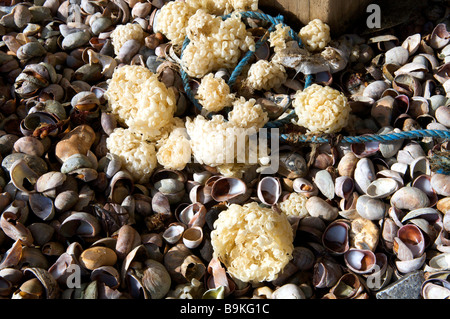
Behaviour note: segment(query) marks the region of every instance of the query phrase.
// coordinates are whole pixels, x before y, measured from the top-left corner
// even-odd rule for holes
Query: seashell
[[[429,160],[424,156],[422,156],[415,158],[410,164],[410,175],[412,179],[414,179],[418,176],[424,174],[430,175],[431,172]]]
[[[351,248],[344,255],[344,259],[345,263],[349,269],[353,272],[357,274],[365,274],[370,273],[376,264],[376,257],[374,253],[370,250],[359,249]]]
[[[425,250],[425,239],[423,234],[421,230],[416,225],[412,224],[407,224],[401,227],[400,227],[397,233],[397,236],[399,240],[394,242],[394,251],[397,255],[400,260],[407,260],[410,258],[402,256],[401,251],[400,251],[402,247],[395,244],[401,242],[409,251],[407,256],[411,255],[413,259],[423,254]]]
[[[198,202],[204,204],[208,203],[214,199],[211,196],[211,186],[203,185],[195,185],[189,192],[189,197],[192,203]]]
[[[1,214],[0,220],[0,226],[6,236],[16,241],[18,240],[27,246],[31,245],[33,242],[33,238],[31,233],[29,229],[25,227],[22,223],[18,221],[19,217],[15,214],[11,212],[6,211]]]
[[[409,97],[422,95],[422,87],[420,81],[415,77],[409,74],[400,74],[396,76],[395,77],[392,83],[392,87],[401,94],[403,94]]]
[[[331,221],[337,218],[339,210],[335,207],[332,206],[324,200],[317,196],[311,196],[307,201],[305,206],[309,214],[314,217],[319,217],[326,221]]]
[[[40,249],[32,247],[24,247],[22,251],[22,254],[21,259],[18,265],[16,265],[20,268],[21,268],[25,265],[31,267],[36,267],[46,269],[48,268],[48,262],[47,260],[40,250]]]
[[[67,237],[71,237],[77,235],[83,237],[94,237],[101,231],[101,227],[97,219],[92,215],[88,213],[82,212],[73,212],[71,215],[64,219],[60,226],[59,231],[62,236]]]
[[[438,278],[433,278],[431,279],[425,280],[423,284],[422,283],[421,294],[423,298],[424,299],[448,299],[450,296],[450,284],[446,280]]]
[[[133,249],[141,244],[141,239],[140,235],[132,226],[128,225],[124,225],[120,227],[117,235],[117,239],[115,247],[115,251],[119,259],[124,259]]]
[[[327,258],[322,258],[324,257],[318,259],[314,266],[313,271],[313,284],[315,288],[329,288],[335,285],[339,279],[342,275],[342,270],[340,265],[333,260],[335,259]]]
[[[38,42],[32,41],[34,42],[29,42],[23,45],[17,50],[16,55],[19,60],[28,60],[35,57],[39,57],[47,53],[46,49]]]
[[[429,263],[425,268],[426,271],[435,272],[439,272],[446,271],[450,270],[449,257],[449,253],[442,253],[435,256],[429,260]]]
[[[95,35],[98,35],[106,30],[112,25],[112,20],[107,17],[100,17],[96,19],[91,23],[90,24],[92,33]]]
[[[389,64],[404,65],[407,61],[409,57],[409,51],[403,47],[401,46],[397,46],[385,52],[385,64]]]
[[[159,192],[157,192],[152,198],[151,207],[153,211],[153,212],[164,215],[169,216],[170,216],[171,212],[170,205],[168,198],[163,194]],[[122,205],[123,207],[123,202]]]
[[[319,217],[307,216],[299,221],[298,230],[299,231],[305,233],[308,237],[312,237],[315,241],[320,242],[322,238],[323,231],[325,230],[326,226],[324,220]],[[321,250],[325,251],[325,249],[321,245]]]
[[[53,202],[51,199],[45,196],[35,193],[29,195],[29,201],[30,207],[34,214],[40,218],[45,221],[52,220],[55,214],[55,210]]]
[[[95,268],[91,273],[90,280],[95,281],[103,283],[109,287],[113,289],[117,289],[119,287],[120,283],[120,276],[118,271],[114,267],[110,266],[100,266],[102,267]]]
[[[392,196],[390,202],[391,205],[399,209],[413,210],[416,209],[426,207],[428,206],[430,202],[428,196],[424,192],[417,188],[408,186],[406,186],[397,190]]]
[[[117,260],[117,255],[112,249],[105,247],[99,246],[91,247],[87,249],[82,252],[79,259],[81,265],[85,268],[89,270],[93,270],[100,267],[105,266],[114,266]]]
[[[443,106],[438,107],[435,112],[435,117],[437,121],[448,128],[450,127],[450,107],[448,106],[443,105]]]
[[[14,299],[21,299],[23,294],[27,295],[31,299],[41,298],[52,299],[57,299],[59,295],[59,288],[57,283],[55,279],[50,275],[48,271],[42,268],[36,267],[27,267],[24,271],[24,276],[27,278],[34,277],[21,285],[19,292],[11,297]]]
[[[245,194],[247,190],[247,186],[241,179],[230,177],[223,177],[216,180],[212,185],[211,191],[211,195],[214,200],[218,202],[225,201],[235,198],[240,195]]]
[[[349,248],[349,231],[350,227],[349,223],[343,220],[336,220],[330,223],[323,233],[322,238],[322,242],[325,248],[334,254],[344,254]]]
[[[196,226],[199,227],[203,227],[206,221],[205,219],[207,211],[206,207],[203,204],[196,202],[189,205],[180,212],[178,216],[178,219],[187,226],[190,227]]]
[[[375,180],[376,177],[375,174],[374,166],[371,160],[367,158],[361,158],[357,163],[354,173],[355,187],[357,191],[361,194],[366,193],[367,189],[371,182]]]
[[[196,226],[192,226],[184,231],[183,236],[182,234],[182,239],[185,246],[190,249],[193,249],[197,247],[202,243],[203,239],[203,231],[201,227]]]
[[[450,34],[447,30],[446,24],[442,23],[439,23],[434,29],[432,33],[431,34],[429,41],[430,45],[433,49],[440,49],[444,47],[449,43],[450,39]]]
[[[339,204],[341,211],[339,211],[339,215],[347,219],[351,220],[360,217],[358,213],[357,214],[356,206],[357,200],[359,196],[357,192],[353,192],[347,197],[349,198],[342,198]]]
[[[420,96],[412,96],[410,100],[409,109],[409,113],[412,117],[417,119],[419,116],[424,115],[429,113],[429,104],[428,100]]]
[[[102,112],[101,117],[101,122],[102,128],[107,135],[109,136],[114,130],[117,126],[117,121],[115,117],[112,113]]]
[[[14,200],[10,203],[10,205],[5,208],[3,212],[8,212],[12,213],[18,217],[17,221],[23,224],[25,224],[28,218],[29,212],[28,206],[26,201],[21,199],[20,199],[16,196]]]
[[[297,246],[296,248],[295,246],[292,255],[294,256],[292,261],[299,271],[300,270],[308,270],[312,268],[314,264],[315,258],[313,252],[309,249],[305,247],[303,247]]]
[[[363,195],[358,198],[356,204],[356,209],[359,215],[364,218],[371,220],[378,220],[382,219],[385,215],[388,209],[388,205],[379,199],[373,198],[367,195]]]
[[[330,173],[326,170],[319,170],[315,175],[314,180],[313,178],[314,183],[324,196],[331,200],[334,198],[335,194],[335,189],[333,180]]]
[[[62,255],[64,253],[65,249],[65,248],[61,243],[53,241],[49,241],[43,245],[41,249],[43,254],[46,256],[53,257],[58,257]]]
[[[409,74],[418,79],[422,81],[423,80],[425,79],[426,72],[428,71],[427,67],[425,65],[420,63],[410,62],[395,70],[394,73],[394,77],[397,76],[401,74]]]
[[[78,93],[72,97],[71,102],[72,107],[78,109],[76,110],[85,111],[91,111],[95,108],[97,108],[100,103],[100,102],[95,93],[88,91],[83,91]]]
[[[379,150],[381,154],[382,154],[384,158],[389,158],[395,156],[402,146],[404,139],[400,139],[398,140],[386,142],[380,142],[379,145]],[[402,131],[398,128],[384,127],[378,131],[378,134],[388,134],[393,132],[398,133]]]
[[[64,163],[66,159],[75,154],[87,154],[95,140],[95,133],[93,129],[88,125],[79,125],[72,130],[68,133],[56,144],[55,153],[56,157],[60,163]]]
[[[168,250],[164,257],[164,264],[170,275],[171,279],[178,283],[183,283],[190,282],[194,279],[200,280],[205,274],[206,268],[202,261],[195,255],[193,255],[189,249],[183,244],[178,244]]]
[[[370,197],[373,198],[385,198],[394,193],[399,187],[398,183],[396,180],[389,178],[378,178],[372,182],[367,188],[366,194]]]
[[[348,152],[341,158],[339,162],[337,167],[339,175],[341,176],[345,176],[352,177],[353,179],[353,175],[356,168],[356,165],[359,160],[353,152]]]
[[[171,223],[173,224],[169,225],[162,235],[163,238],[170,244],[174,244],[178,242],[181,239],[184,232],[187,227],[187,226],[181,223]]]
[[[12,166],[16,161],[21,160],[25,161],[26,165],[32,170],[39,176],[47,172],[48,167],[45,161],[41,158],[35,156],[29,155],[22,153],[13,153],[4,157],[2,163],[2,167],[5,171],[10,172]]]
[[[12,268],[5,268],[1,270],[0,271],[0,278],[1,278],[6,281],[13,285],[19,284],[22,278],[23,278],[23,274],[21,270],[16,269]],[[4,287],[3,284],[0,287]],[[3,292],[6,290],[2,290]]]
[[[14,151],[27,154],[30,155],[40,157],[44,154],[45,149],[43,144],[39,139],[29,136],[25,136],[20,138],[15,142],[13,147]]]
[[[383,127],[388,126],[392,123],[392,116],[395,104],[395,100],[393,97],[389,96],[384,96],[377,100],[373,105],[371,109],[371,116],[376,120],[379,125]]]
[[[23,249],[22,246],[22,241],[19,239],[12,244],[10,249],[6,251],[0,263],[0,270],[1,270],[8,267],[13,267],[17,266],[21,258]]]
[[[424,192],[429,198],[430,202],[430,206],[434,206],[438,200],[438,197],[436,191],[432,188],[431,183],[431,178],[429,175],[423,174],[414,179],[412,186],[417,188]]]
[[[286,153],[282,152],[279,156],[279,165],[278,173],[283,176],[292,179],[304,177],[307,173],[307,166],[304,157],[299,154],[295,152]]]
[[[344,199],[346,199],[353,193],[354,187],[354,181],[351,177],[345,176],[340,176],[335,179],[335,194],[340,197]]]
[[[370,83],[364,90],[363,95],[364,97],[368,97],[376,101],[379,100],[382,94],[385,90],[389,88],[389,84],[387,82],[380,80]]]
[[[70,173],[75,170],[82,168],[93,168],[92,163],[90,159],[85,155],[81,154],[73,154],[73,155],[69,157],[66,159],[61,167],[61,173]]]
[[[89,42],[91,36],[89,32],[85,30],[81,30],[83,31],[79,31],[68,34],[65,36],[60,46],[64,49],[62,50],[67,50],[69,51],[80,47],[84,45]]]
[[[90,83],[98,82],[102,77],[103,76],[102,71],[102,66],[99,64],[86,64],[82,65],[76,69],[73,75],[74,80]]]
[[[415,34],[410,36],[409,36],[403,41],[402,46],[404,48],[407,50],[408,50],[409,56],[413,56],[417,51],[420,45],[421,41],[421,35],[418,33]]]
[[[171,279],[170,275],[164,265],[157,261],[148,258],[145,262],[145,269],[143,273],[142,282],[143,286],[148,292],[152,300],[153,299],[160,299],[164,298],[169,291],[171,286]]]
[[[434,95],[429,97],[429,114],[433,116],[435,115],[435,111],[441,106],[445,105],[447,99],[445,96],[441,95]]]
[[[112,178],[110,182],[109,193],[109,198],[115,203],[121,203],[126,197],[128,195],[133,192],[134,186],[134,182],[132,176],[127,171],[121,170],[116,173]]]
[[[271,299],[306,299],[305,295],[300,286],[296,285],[297,284],[288,283],[274,290],[271,296]]]
[[[21,159],[14,162],[10,169],[11,180],[15,187],[20,190],[26,193],[32,192],[34,190],[34,186],[36,182],[39,177],[38,173],[31,169],[23,159]]]
[[[346,273],[340,278],[336,284],[330,290],[329,294],[333,295],[337,299],[352,299],[356,298],[360,295],[364,288],[360,281],[359,277],[355,274],[351,273]]]
[[[420,145],[415,143],[410,143],[406,145],[405,145],[402,150],[399,151],[397,155],[397,161],[400,163],[408,164],[409,165],[415,159],[426,155]]]
[[[120,49],[118,54],[116,58],[122,63],[129,63],[131,60],[133,56],[137,54],[141,46],[141,44],[138,40],[130,39],[124,43]]]
[[[49,242],[51,239],[54,233],[54,228],[51,226],[45,223],[34,223],[28,226],[28,227],[34,239],[34,243],[38,246],[42,246]]]
[[[91,182],[97,180],[98,176],[98,171],[92,168],[78,168],[80,169],[76,169],[68,173],[76,178],[81,180],[85,182]]]
[[[296,178],[293,182],[292,186],[294,191],[302,194],[309,198],[309,197],[316,196],[318,193],[318,188],[312,183],[308,180],[304,178]]]
[[[450,199],[448,196],[437,201],[436,206],[437,209],[441,212],[445,214],[450,210]]]
[[[35,187],[36,191],[48,197],[54,198],[56,195],[56,189],[64,184],[67,178],[65,174],[55,171],[51,171],[44,174],[39,177],[36,182]]]
[[[409,260],[397,260],[396,259],[395,264],[399,272],[405,274],[421,268],[424,263],[426,258],[426,254],[425,253],[420,256],[416,258]]]
[[[440,195],[448,197],[449,195],[450,197],[449,175],[439,174],[436,173],[431,176],[431,186],[436,193]]]
[[[268,176],[263,178],[262,178],[258,184],[257,189],[257,195],[261,202],[265,204],[270,206],[275,205],[278,201],[281,195],[282,190],[281,188],[281,184],[278,178]]]
[[[378,142],[367,142],[363,143],[355,143],[351,144],[351,148],[352,152],[357,156],[355,157],[362,158],[367,157],[373,155],[377,152],[378,152],[380,143]]]

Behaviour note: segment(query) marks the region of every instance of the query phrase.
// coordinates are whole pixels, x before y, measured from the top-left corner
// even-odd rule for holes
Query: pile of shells
[[[222,176],[216,168],[190,163],[182,172],[157,168],[148,184],[137,184],[123,166],[119,157],[107,152],[106,139],[118,124],[113,116],[106,111],[105,91],[115,69],[127,63],[147,66],[168,87],[174,88],[178,97],[176,116],[187,116],[199,113],[185,95],[174,50],[162,34],[153,32],[153,18],[166,1],[159,0],[76,1],[75,13],[70,0],[39,0],[23,2],[13,0],[6,6],[0,6],[0,214],[0,298],[10,299],[229,298],[278,299],[290,298],[367,299],[414,271],[424,271],[426,280],[421,287],[422,299],[450,297],[450,218],[450,176],[437,172],[442,165],[434,157],[441,153],[448,160],[449,141],[433,138],[359,144],[284,145],[280,152],[280,167],[277,174],[263,175],[253,166],[240,177]],[[409,35],[371,35],[365,38],[352,34],[342,36],[333,43],[345,56],[345,67],[334,73],[320,71],[314,75],[315,82],[332,86],[346,93],[352,105],[354,124],[347,133],[357,135],[427,129],[449,130],[450,124],[450,31],[448,9],[440,3],[431,2]],[[210,237],[216,218],[230,204],[254,201],[276,210],[291,193],[300,193],[307,197],[305,218],[288,217],[295,233],[293,258],[275,281],[255,284],[241,282],[232,278],[213,254]],[[253,94],[274,119],[285,111],[293,94],[304,86],[294,70],[289,70],[289,78],[281,88],[263,95]],[[147,34],[141,46],[125,46],[116,57],[110,35],[117,24],[138,23]],[[260,21],[249,19],[248,24],[259,30],[268,27]],[[271,50],[268,46],[258,51],[257,58],[267,59]]]

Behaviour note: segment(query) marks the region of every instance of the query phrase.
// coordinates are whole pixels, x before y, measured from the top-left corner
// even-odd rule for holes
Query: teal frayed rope
[[[370,134],[358,136],[346,136],[342,138],[341,142],[353,144],[357,143],[376,142],[387,142],[404,139],[416,139],[420,138],[429,137],[445,139],[450,139],[450,131],[440,130],[431,130],[426,129],[422,130],[406,131],[396,133],[380,134]],[[298,135],[294,134],[281,134],[279,138],[283,141],[293,143],[330,143],[330,138],[316,136],[302,135]]]

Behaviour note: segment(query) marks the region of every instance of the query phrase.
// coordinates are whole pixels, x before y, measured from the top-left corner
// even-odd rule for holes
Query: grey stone
[[[402,277],[398,280],[394,282],[382,290],[376,293],[376,299],[421,299],[421,287],[424,281],[424,275],[423,271],[417,271],[408,274]]]

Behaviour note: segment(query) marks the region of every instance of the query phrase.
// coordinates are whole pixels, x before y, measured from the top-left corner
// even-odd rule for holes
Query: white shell
[[[369,197],[374,198],[385,198],[394,193],[398,188],[399,187],[397,182],[393,179],[389,178],[378,178],[369,185],[366,192]]]
[[[385,54],[385,64],[391,64],[404,65],[407,61],[409,57],[409,53],[408,50],[403,47],[399,46],[398,46],[388,50]]]
[[[316,174],[314,178],[314,182],[317,187],[324,196],[331,200],[334,198],[335,192],[335,188],[333,180],[331,174],[326,170],[321,170],[316,173]]]

